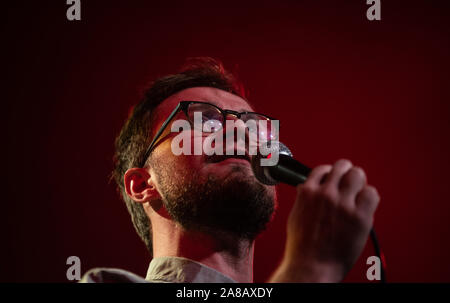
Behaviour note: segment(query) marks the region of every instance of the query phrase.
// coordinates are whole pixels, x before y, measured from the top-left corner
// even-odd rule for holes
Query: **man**
[[[193,124],[193,113],[201,112],[206,123],[213,121],[211,117],[238,120],[255,111],[245,98],[243,88],[232,75],[225,71],[220,63],[210,58],[198,58],[190,61],[179,74],[167,76],[154,82],[143,99],[133,110],[116,141],[116,166],[114,176],[131,216],[134,225],[153,257],[145,280],[131,273],[117,269],[93,269],[83,277],[83,282],[253,282],[253,262],[254,240],[270,220],[277,205],[275,187],[261,184],[254,176],[249,161],[249,155],[242,156],[200,155],[174,155],[172,143],[179,133],[170,131],[174,121],[183,120]],[[365,245],[379,200],[375,187],[367,185],[364,171],[347,160],[339,160],[333,165],[322,165],[314,168],[306,182],[298,186],[296,199],[287,223],[287,239],[283,259],[268,282],[340,282],[352,267]],[[201,136],[204,141],[209,134],[202,129],[183,130],[185,137]],[[252,114],[257,120],[272,119],[263,114]]]

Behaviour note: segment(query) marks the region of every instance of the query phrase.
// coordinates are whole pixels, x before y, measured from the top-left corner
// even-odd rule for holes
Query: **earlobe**
[[[141,168],[130,168],[124,175],[124,184],[127,195],[133,200],[138,203],[142,203],[149,202],[151,198],[155,195],[156,190],[151,180],[151,176],[145,169]]]

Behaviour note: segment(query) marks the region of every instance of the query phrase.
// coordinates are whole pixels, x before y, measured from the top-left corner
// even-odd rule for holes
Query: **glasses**
[[[271,132],[271,122],[275,119],[263,114],[252,112],[239,112],[231,110],[223,109],[211,103],[196,101],[181,101],[161,126],[148,147],[144,155],[143,162],[141,165],[142,168],[150,154],[156,145],[157,141],[161,136],[168,125],[178,112],[183,111],[189,122],[195,126],[194,119],[194,113],[197,112],[201,113],[202,118],[200,131],[205,132],[213,133],[221,130],[225,123],[227,115],[232,115],[241,120],[245,123],[250,120],[256,121],[256,125],[259,125],[259,121],[266,121],[267,125],[263,130],[257,129],[259,137],[265,137],[269,140],[273,140]]]

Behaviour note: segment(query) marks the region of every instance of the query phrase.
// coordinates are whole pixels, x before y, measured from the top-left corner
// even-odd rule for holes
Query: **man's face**
[[[170,123],[150,157],[150,174],[163,201],[165,207],[172,218],[187,230],[191,229],[214,234],[225,232],[242,238],[253,239],[262,231],[270,220],[276,205],[275,187],[264,185],[257,181],[253,174],[249,161],[231,156],[222,161],[217,162],[217,157],[204,155],[174,155],[171,148],[172,139],[179,133],[170,133]],[[171,96],[158,106],[156,110],[157,114],[151,136],[157,131],[181,100],[202,101],[212,103],[223,109],[228,109],[240,112],[245,111],[254,111],[244,99],[219,89],[207,87],[196,87],[183,90]],[[189,132],[193,143],[194,131],[204,139],[210,134],[201,132],[192,128]],[[184,113],[180,111],[172,122],[179,119],[188,120]],[[226,117],[231,120],[236,117]]]

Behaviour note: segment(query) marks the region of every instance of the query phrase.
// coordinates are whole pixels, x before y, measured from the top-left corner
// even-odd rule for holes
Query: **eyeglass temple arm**
[[[145,153],[144,157],[144,161],[146,161],[154,145],[161,135],[167,126],[180,109],[181,105],[181,103],[179,103],[166,120],[162,125],[159,130],[155,135],[154,139],[151,142]]]

